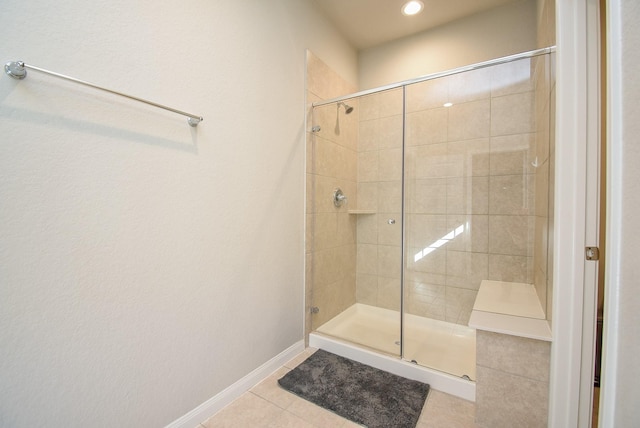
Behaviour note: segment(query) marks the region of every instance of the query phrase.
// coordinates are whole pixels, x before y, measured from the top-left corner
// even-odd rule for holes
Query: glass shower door
[[[486,278],[486,256],[478,253],[486,243],[487,222],[486,203],[488,179],[489,139],[489,84],[483,80],[487,74],[483,70],[426,81],[406,87],[405,226],[404,357],[419,364],[459,376],[475,379],[475,331],[466,326],[480,281]],[[472,82],[475,93],[466,94],[464,88]]]
[[[465,72],[406,86],[405,224],[404,307],[404,358],[455,375],[475,379],[475,331],[467,325],[482,280],[524,283],[534,283],[534,265],[546,257],[542,255],[534,260],[535,241],[545,242],[542,219],[536,219],[536,202],[546,200],[548,168],[543,165],[548,156],[542,147],[549,134],[535,128],[543,123],[536,119],[536,97],[544,97],[545,57],[534,57]]]
[[[392,355],[400,356],[400,345],[402,249],[402,174],[403,152],[403,89],[399,88],[344,101],[347,105],[334,103],[314,108],[314,125],[321,127],[312,140],[314,213],[308,214],[308,222],[314,223],[312,277],[314,281],[312,301],[317,310],[312,316],[313,330]],[[335,232],[339,234],[349,229],[349,239],[344,242],[344,248],[327,249]],[[347,198],[347,202],[337,207],[333,202],[333,193],[339,187]],[[339,269],[347,280],[341,280],[333,275]]]

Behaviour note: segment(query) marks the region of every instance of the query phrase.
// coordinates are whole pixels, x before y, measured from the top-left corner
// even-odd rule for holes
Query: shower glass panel
[[[413,84],[406,87],[405,184],[404,358],[441,371],[475,380],[475,331],[467,325],[482,280],[492,280],[510,283],[534,283],[534,253],[536,237],[546,243],[542,230],[536,230],[536,171],[548,176],[548,167],[541,166],[548,157],[548,149],[536,152],[536,73],[546,75],[546,56],[523,59]],[[546,183],[541,182],[538,198],[547,200]],[[546,260],[546,253],[535,260]]]
[[[313,252],[312,323],[313,330],[399,357],[401,334],[402,213],[403,115],[403,88],[398,88],[348,100],[343,104],[331,104],[314,108],[313,115],[312,159],[314,171],[314,200],[315,213],[307,220],[313,222]],[[336,207],[333,194],[338,187],[347,198],[346,203]]]
[[[475,330],[467,325],[482,281],[499,281],[508,286],[534,285],[543,311],[548,311],[547,303],[551,279],[548,248],[553,206],[549,189],[553,187],[553,134],[550,122],[554,111],[553,54],[543,54],[433,78],[314,107],[307,157],[307,256],[311,330],[463,378],[476,380]],[[346,199],[336,200],[338,188]]]

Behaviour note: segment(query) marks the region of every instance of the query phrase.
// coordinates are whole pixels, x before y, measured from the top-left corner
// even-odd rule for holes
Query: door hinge
[[[586,247],[585,250],[585,254],[586,260],[593,261],[599,260],[599,251],[598,247]]]

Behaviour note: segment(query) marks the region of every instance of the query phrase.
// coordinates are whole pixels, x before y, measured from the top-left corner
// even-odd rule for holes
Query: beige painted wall
[[[356,54],[314,8],[312,1],[167,2],[6,0],[2,2],[0,51],[4,61],[20,60],[205,116],[196,130],[179,116],[32,72],[23,82],[0,76],[0,304],[0,427],[83,426],[159,427],[167,425],[226,388],[303,338],[304,194],[304,112],[305,48],[314,50],[350,80],[356,81]]]
[[[609,168],[607,250],[607,276],[605,303],[604,368],[601,401],[605,403],[605,409],[601,409],[601,415],[606,417],[604,426],[634,427],[640,419],[640,408],[637,404],[637,379],[640,374],[640,366],[637,361],[640,344],[640,296],[638,292],[640,237],[637,219],[640,214],[640,200],[638,191],[640,155],[638,148],[638,137],[640,130],[638,99],[640,99],[640,30],[637,24],[640,20],[640,4],[635,0],[613,0],[609,2],[608,40],[609,80]]]
[[[364,50],[359,53],[359,86],[361,90],[372,88],[428,74],[530,50],[536,49],[536,0],[521,0],[409,37]]]

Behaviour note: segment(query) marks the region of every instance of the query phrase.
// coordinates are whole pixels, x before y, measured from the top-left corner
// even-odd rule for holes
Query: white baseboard
[[[166,426],[165,428],[193,428],[202,423],[261,381],[270,375],[305,349],[303,340],[296,343],[222,391],[186,414]]]

